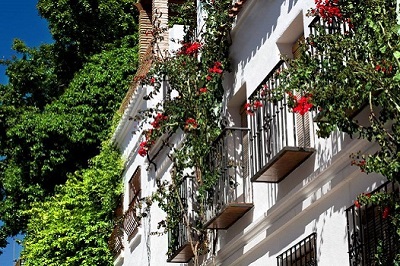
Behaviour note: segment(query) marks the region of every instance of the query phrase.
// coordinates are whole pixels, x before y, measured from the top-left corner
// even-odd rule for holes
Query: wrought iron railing
[[[140,224],[140,221],[136,214],[136,210],[139,198],[138,197],[138,193],[133,199],[129,206],[128,210],[125,213],[123,223],[124,229],[128,237],[128,241],[130,241],[135,234],[136,231]]]
[[[181,221],[176,224],[174,228],[173,228],[168,231],[168,259],[169,261],[173,260],[173,257],[177,255],[176,253],[180,250],[181,250],[184,245],[188,244],[188,227],[183,223],[185,222]]]
[[[185,246],[190,244],[190,241],[195,241],[195,236],[191,230],[191,226],[188,224],[195,222],[195,213],[193,210],[193,206],[191,205],[193,201],[193,188],[194,184],[191,177],[184,177],[179,186],[179,199],[174,199],[174,202],[169,202],[175,207],[176,211],[175,217],[170,217],[172,223],[174,223],[172,227],[168,231],[168,261],[173,261],[180,251],[187,252],[183,250]],[[187,220],[183,217],[186,216]],[[191,247],[188,248],[191,250]]]
[[[390,219],[383,214],[382,206],[378,206],[370,204],[366,206],[358,206],[352,205],[346,210],[347,222],[348,247],[349,251],[349,261],[351,266],[367,266],[378,265],[377,258],[377,256],[384,260],[379,265],[393,265],[393,260],[397,254],[400,254],[400,240],[395,227],[390,221]],[[388,182],[379,187],[370,194],[381,192],[390,193],[394,192],[393,196],[399,200],[399,187],[398,183]]]
[[[113,255],[115,257],[117,257],[119,255],[123,248],[123,244],[122,240],[123,236],[123,232],[119,224],[115,224],[114,228],[108,241],[108,245],[109,249]]]
[[[285,61],[281,60],[271,71],[249,98],[249,102],[253,107],[256,102],[259,107],[252,109],[249,115],[250,129],[250,150],[249,154],[250,168],[250,175],[253,177],[261,172],[265,170],[265,166],[281,151],[286,147],[297,147],[302,148],[313,146],[314,127],[311,119],[311,111],[302,115],[295,113],[290,110],[288,105],[289,97],[293,97],[286,94],[280,96],[282,100],[273,100],[275,91],[278,86],[283,85],[283,81],[279,73],[283,71],[286,67]],[[301,96],[298,92],[293,92],[293,96]]]
[[[317,266],[316,238],[316,233],[313,233],[307,237],[296,244],[278,256],[277,257],[277,266],[295,266],[299,265],[304,266]]]
[[[209,220],[216,216],[225,206],[231,203],[252,203],[252,198],[250,182],[246,171],[247,169],[245,157],[245,151],[244,140],[247,136],[248,128],[240,128],[230,127],[225,129],[213,143],[207,160],[208,164],[209,174],[215,178],[215,183],[213,187],[208,190],[205,204],[206,214],[206,220]]]

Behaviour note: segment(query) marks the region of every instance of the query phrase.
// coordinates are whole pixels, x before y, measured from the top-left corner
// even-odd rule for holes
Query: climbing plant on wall
[[[188,231],[189,240],[194,254],[194,264],[198,263],[198,255],[208,251],[206,231],[203,227],[204,221],[204,210],[202,206],[205,195],[205,191],[213,185],[216,179],[215,175],[206,172],[205,159],[210,149],[210,144],[221,132],[220,115],[223,92],[222,81],[224,71],[229,70],[229,60],[228,56],[229,42],[229,32],[233,21],[229,16],[228,11],[231,6],[231,1],[201,1],[202,7],[206,14],[204,27],[198,31],[192,25],[193,21],[188,19],[179,21],[190,24],[185,26],[186,31],[183,40],[180,40],[181,48],[166,58],[160,58],[155,56],[152,70],[143,78],[142,83],[153,86],[154,90],[147,95],[145,99],[150,99],[160,93],[160,83],[168,77],[168,89],[167,96],[162,103],[153,109],[145,111],[146,120],[150,125],[150,129],[146,130],[145,138],[140,145],[139,154],[143,156],[148,156],[154,145],[160,137],[182,131],[185,137],[180,146],[176,149],[166,143],[170,150],[170,157],[173,162],[173,172],[171,181],[159,182],[157,191],[151,196],[146,199],[147,207],[156,201],[167,214],[166,220],[159,222],[166,232],[173,229],[180,223],[184,223]],[[196,221],[190,220],[186,212],[186,207],[179,195],[179,187],[189,175],[194,181],[196,190],[195,197]],[[152,33],[156,44],[158,35],[163,29],[154,29]],[[169,249],[169,256],[174,250]],[[194,9],[188,9],[190,13]]]
[[[303,114],[311,109],[317,109],[319,113],[317,119],[319,137],[328,137],[333,131],[338,130],[348,133],[351,137],[364,139],[377,144],[377,151],[371,154],[357,153],[350,156],[349,163],[360,168],[363,173],[379,173],[394,182],[400,182],[400,71],[400,26],[396,20],[396,1],[388,0],[349,1],[345,0],[315,0],[315,7],[308,11],[308,15],[314,18],[311,34],[302,45],[303,52],[301,58],[294,60],[286,59],[290,67],[280,74],[284,81],[275,95],[282,97],[288,94],[294,111]],[[382,193],[371,196],[360,195],[355,203],[357,208],[370,204],[379,204],[383,219],[390,219],[400,236],[400,211],[399,196]],[[301,93],[302,97],[292,96],[293,90]]]

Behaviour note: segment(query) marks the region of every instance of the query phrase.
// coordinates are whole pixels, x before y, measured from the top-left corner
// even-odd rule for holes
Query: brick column
[[[135,5],[139,11],[139,46],[140,62],[142,62],[144,56],[147,50],[150,45],[152,40],[152,36],[150,32],[151,32],[153,27],[152,23],[152,19],[151,8],[150,6],[143,5],[140,3],[135,4]]]
[[[153,23],[155,22],[156,23],[156,27],[158,27],[164,31],[161,34],[161,39],[155,44],[154,51],[156,56],[165,56],[168,51],[169,36],[168,29],[168,0],[152,0],[152,11]]]

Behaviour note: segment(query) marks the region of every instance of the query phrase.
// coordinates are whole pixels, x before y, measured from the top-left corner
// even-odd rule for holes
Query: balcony
[[[121,252],[123,248],[122,240],[123,236],[123,232],[121,229],[120,225],[116,224],[108,241],[108,245],[109,249],[114,257],[115,258],[117,258]]]
[[[285,69],[285,63],[281,60],[267,76],[256,91],[249,98],[250,102],[258,101],[263,104],[250,115],[250,145],[249,149],[250,173],[252,182],[267,182],[276,183],[281,181],[313,154],[315,149],[311,147],[313,143],[314,130],[310,111],[303,115],[297,114],[290,111],[288,105],[288,96],[284,95],[280,101],[270,101],[269,97],[273,90],[279,86],[281,82],[280,78],[276,74]],[[296,91],[292,94],[296,95]]]
[[[135,236],[137,231],[140,224],[139,219],[136,214],[136,201],[134,202],[132,202],[129,207],[124,216],[123,225],[125,231],[128,237],[128,241],[129,241]]]
[[[176,227],[168,232],[168,251],[171,253],[168,257],[167,262],[178,263],[187,263],[194,255],[190,242],[189,243],[187,228],[183,222],[179,222]]]
[[[211,175],[215,175],[217,178],[215,185],[208,191],[205,204],[206,219],[205,228],[212,229],[227,229],[244,215],[248,211],[253,207],[251,189],[247,171],[247,145],[242,145],[246,143],[247,137],[248,129],[240,128],[226,128],[213,143],[208,157],[209,169]]]
[[[350,265],[359,265],[363,266],[378,265],[377,257],[378,251],[381,248],[381,258],[385,258],[379,265],[394,265],[393,262],[400,250],[400,240],[396,231],[397,228],[387,216],[389,212],[385,215],[385,208],[381,206],[369,204],[360,206],[353,205],[346,209],[349,262]],[[394,182],[387,182],[370,193],[370,195],[377,193],[391,194],[394,202],[400,202],[399,184]]]
[[[180,203],[177,199],[173,204],[176,210],[176,213],[180,215],[174,225],[173,228],[168,231],[168,257],[167,262],[178,263],[185,263],[189,261],[194,255],[193,250],[191,246],[191,242],[194,243],[196,238],[193,232],[189,236],[190,229],[185,223],[185,217],[189,220],[191,224],[195,223],[194,214],[192,203],[193,189],[193,183],[191,177],[187,177],[182,180],[179,191],[180,197]],[[174,222],[173,219],[171,219],[171,222]],[[172,217],[176,219],[178,217]]]

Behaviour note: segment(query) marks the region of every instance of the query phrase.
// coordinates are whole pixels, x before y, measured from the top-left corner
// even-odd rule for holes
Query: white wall
[[[227,230],[220,230],[216,256],[204,265],[275,265],[277,256],[313,232],[317,232],[317,251],[318,265],[348,265],[348,253],[345,209],[352,205],[357,195],[363,192],[372,190],[386,180],[379,175],[365,175],[356,167],[350,165],[349,155],[360,151],[373,151],[374,147],[365,141],[352,140],[344,134],[336,132],[326,139],[315,139],[316,151],[310,158],[278,184],[253,183],[254,208]],[[239,125],[239,107],[256,88],[265,77],[278,62],[282,53],[290,52],[291,45],[303,31],[307,37],[310,18],[306,17],[307,10],[314,4],[314,0],[248,0],[239,14],[232,35],[231,57],[233,73],[224,73],[224,86],[226,90],[224,100],[225,114],[231,118],[231,123]],[[137,146],[140,141],[140,132],[132,134],[137,125],[125,117],[124,125],[118,131],[116,142],[128,161],[124,179],[125,188],[130,177],[138,165],[142,165],[142,196],[148,195],[155,189],[155,177],[168,178],[171,165],[165,155],[159,155],[156,162],[157,170],[143,158],[137,155]],[[128,245],[125,238],[124,265],[166,265],[167,236],[149,236],[149,232],[155,231],[157,223],[165,216],[161,210],[154,206],[150,217],[143,219],[138,233]],[[135,108],[130,109],[130,115],[145,107],[154,103],[141,102],[139,89]],[[181,135],[176,134],[174,142],[179,142]],[[201,14],[198,19],[202,21]]]

